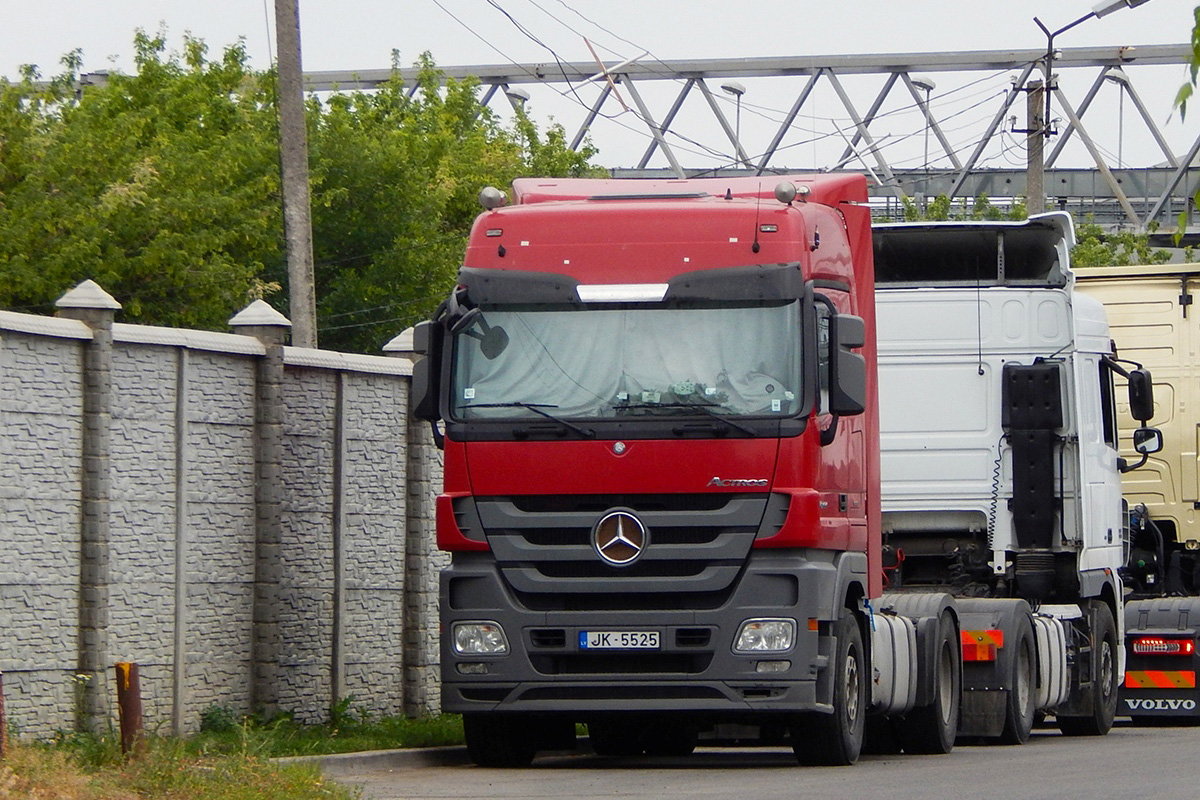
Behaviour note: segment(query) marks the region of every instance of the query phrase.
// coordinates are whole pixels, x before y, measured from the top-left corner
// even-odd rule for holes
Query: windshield
[[[527,418],[535,416],[605,418],[683,414],[788,416],[798,412],[802,401],[798,302],[714,307],[671,308],[639,306],[552,310],[544,308],[521,310],[510,308],[487,310],[456,338],[451,410],[457,419]]]

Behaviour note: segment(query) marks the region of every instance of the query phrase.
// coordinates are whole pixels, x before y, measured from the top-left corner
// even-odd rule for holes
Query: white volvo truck
[[[1136,451],[1146,454],[1161,446],[1161,435],[1145,425],[1153,410],[1149,372],[1115,359],[1103,306],[1076,292],[1068,258],[1074,232],[1068,214],[1051,213],[1020,222],[908,223],[876,226],[874,230],[881,422],[883,563],[889,586],[883,602],[903,613],[928,592],[954,594],[963,643],[963,689],[959,736],[1019,744],[1027,739],[1036,716],[1053,715],[1064,734],[1101,735],[1111,728],[1124,668],[1121,569],[1126,521],[1120,474],[1134,467],[1118,456],[1117,384],[1128,383]]]

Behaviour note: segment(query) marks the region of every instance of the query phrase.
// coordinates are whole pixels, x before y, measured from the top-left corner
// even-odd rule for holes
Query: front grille
[[[530,662],[537,672],[547,675],[593,675],[700,674],[711,664],[712,653],[685,654],[681,653],[616,653],[606,654],[584,653],[567,653],[552,655],[530,655]]]
[[[457,517],[478,519],[503,578],[520,602],[531,610],[585,610],[654,609],[677,604],[683,594],[696,601],[692,608],[714,608],[730,595],[762,524],[769,494],[710,494],[694,495],[620,495],[529,497],[462,498],[455,502]],[[648,544],[638,560],[625,568],[604,563],[592,545],[592,529],[601,518],[615,507],[632,510],[648,530]]]
[[[603,701],[722,700],[726,697],[715,687],[696,684],[679,684],[631,686],[614,683],[588,686],[550,686],[534,687],[524,691],[520,697],[521,701],[555,700],[576,701]]]

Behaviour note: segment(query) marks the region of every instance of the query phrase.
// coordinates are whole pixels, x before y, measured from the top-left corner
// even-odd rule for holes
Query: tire
[[[1011,745],[1023,744],[1028,741],[1033,725],[1035,713],[1035,695],[1037,662],[1031,620],[1028,615],[1022,615],[1014,635],[1012,670],[1009,684],[1004,727],[999,739],[1001,743]]]
[[[938,624],[934,681],[934,703],[909,712],[900,724],[900,736],[905,752],[912,754],[947,754],[953,749],[958,731],[962,685],[961,645],[953,619],[949,614],[941,614]]]
[[[1060,717],[1057,722],[1063,734],[1073,736],[1097,736],[1106,735],[1112,727],[1117,709],[1118,696],[1117,651],[1118,646],[1116,625],[1110,608],[1102,601],[1094,601],[1091,618],[1093,624],[1092,641],[1092,714],[1084,717]]]
[[[798,762],[805,765],[840,766],[855,764],[862,750],[868,701],[868,668],[861,629],[853,612],[845,611],[835,627],[835,657],[831,663],[833,686],[833,714],[807,714],[795,724],[792,735],[793,750]]]
[[[536,754],[536,733],[527,719],[518,716],[485,714],[468,714],[463,716],[464,732],[468,754],[473,763],[482,767],[511,768],[529,766]]]

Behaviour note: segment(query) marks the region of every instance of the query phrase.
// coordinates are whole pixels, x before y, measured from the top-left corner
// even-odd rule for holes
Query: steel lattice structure
[[[1042,79],[1046,50],[999,50],[965,52],[653,61],[602,66],[596,62],[562,62],[442,67],[443,80],[478,79],[485,104],[520,106],[533,90],[574,95],[573,149],[597,134],[596,124],[606,110],[621,107],[649,139],[635,167],[613,171],[620,175],[768,174],[785,171],[776,165],[781,148],[819,86],[832,91],[848,123],[842,157],[826,169],[854,168],[872,173],[874,195],[893,198],[945,194],[951,198],[1018,197],[1025,192],[1025,168],[982,167],[981,158],[999,136],[1025,132],[1014,124],[1032,81]],[[1088,205],[1099,221],[1145,229],[1154,222],[1173,229],[1178,212],[1188,210],[1200,176],[1192,165],[1200,151],[1200,127],[1193,116],[1183,122],[1190,145],[1182,155],[1173,148],[1138,89],[1144,67],[1185,66],[1192,52],[1186,44],[1128,47],[1082,47],[1053,51],[1052,101],[1063,122],[1047,144],[1045,185],[1050,205]],[[1010,88],[995,98],[993,114],[967,147],[954,146],[929,92],[931,73],[967,75],[1010,71]],[[1089,131],[1087,114],[1106,82],[1120,84],[1122,105],[1127,97],[1160,157],[1152,163],[1114,165]],[[737,93],[737,121],[730,123],[730,100],[716,88],[727,82],[773,78],[792,101],[766,140],[750,142],[740,127],[740,84],[727,85],[726,92]],[[894,167],[878,133],[886,104],[898,99],[920,112],[926,143],[926,160],[922,169]],[[694,140],[680,131],[684,102],[697,96],[729,145],[729,162],[717,168],[687,168],[678,155],[680,143]],[[306,87],[313,91],[372,89],[397,76],[416,93],[417,69],[307,72]],[[1063,169],[1056,167],[1065,146],[1073,139],[1082,142],[1094,167]],[[867,100],[862,86],[849,87],[850,76],[873,76],[874,95]],[[930,136],[936,142],[938,167],[929,166]],[[1084,74],[1092,79],[1086,90],[1068,90]],[[652,94],[673,98],[656,108]],[[666,162],[665,168],[650,165],[656,156]]]

